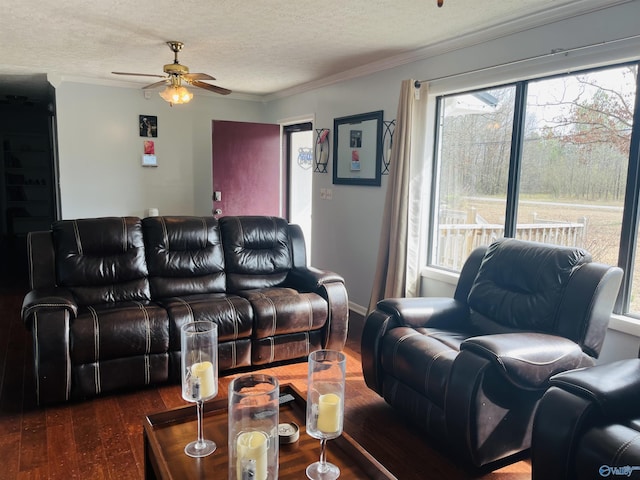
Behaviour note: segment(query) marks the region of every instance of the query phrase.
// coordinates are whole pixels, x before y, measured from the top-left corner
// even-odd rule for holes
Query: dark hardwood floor
[[[168,385],[115,395],[109,395],[83,402],[40,408],[35,403],[31,338],[21,322],[19,315],[24,288],[4,287],[0,290],[0,479],[141,479],[144,475],[142,424],[145,414],[184,405],[178,385]],[[364,384],[360,364],[359,342],[362,318],[353,313],[347,346],[347,406],[345,414],[345,429],[373,455],[401,480],[446,479],[524,480],[531,477],[529,461],[521,461],[491,473],[473,474],[460,468],[451,457],[440,453],[421,433],[416,431]],[[306,393],[306,362],[264,370],[278,377],[281,383],[291,383]],[[218,398],[225,398],[231,377],[220,377]]]

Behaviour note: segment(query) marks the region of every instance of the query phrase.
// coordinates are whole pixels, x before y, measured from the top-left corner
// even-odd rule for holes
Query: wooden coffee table
[[[177,480],[227,478],[228,467],[227,428],[227,402],[225,398],[204,404],[204,437],[216,441],[217,449],[211,456],[199,459],[188,457],[184,452],[184,446],[197,437],[197,427],[195,406],[182,407],[147,416],[144,426],[145,479],[173,479]],[[299,441],[289,445],[279,445],[279,480],[306,478],[305,471],[307,465],[318,460],[320,452],[320,442],[306,434],[305,426],[306,402],[298,390],[289,385],[281,385],[280,392],[281,396],[289,394],[294,398],[280,406],[280,423],[295,422],[300,428]],[[397,479],[344,431],[341,436],[327,442],[327,460],[339,466],[342,479]]]

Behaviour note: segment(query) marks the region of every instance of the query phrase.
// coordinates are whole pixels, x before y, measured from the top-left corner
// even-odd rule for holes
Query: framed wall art
[[[333,184],[339,184],[381,186],[382,141],[383,111],[376,111],[367,113],[338,118],[334,118]]]
[[[139,115],[139,135],[143,137],[157,137],[158,132],[157,127],[157,116],[143,115]]]

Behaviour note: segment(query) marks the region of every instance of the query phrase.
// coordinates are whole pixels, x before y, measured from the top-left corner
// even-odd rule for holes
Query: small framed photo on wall
[[[157,159],[155,153],[155,148],[154,141],[150,140],[145,140],[143,143],[144,152],[142,156],[142,167],[157,167]]]
[[[143,115],[139,115],[139,135],[143,137],[157,137],[157,116]]]

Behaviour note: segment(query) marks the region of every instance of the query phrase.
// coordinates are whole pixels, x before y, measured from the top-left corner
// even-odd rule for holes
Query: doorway
[[[280,125],[270,124],[212,120],[212,158],[213,214],[218,217],[228,215],[264,215],[283,216],[282,199],[282,179],[284,169],[281,164]]]
[[[30,85],[30,89],[21,86],[13,87],[10,82],[0,94],[0,286],[28,286],[27,234],[32,231],[49,230],[53,222],[60,217],[57,171],[55,164],[55,92],[45,79],[39,79]]]
[[[307,122],[284,126],[283,131],[284,154],[286,159],[288,184],[287,213],[288,222],[300,225],[304,235],[307,252],[307,258],[310,260],[312,232],[312,185],[313,163],[313,131],[311,122]]]

